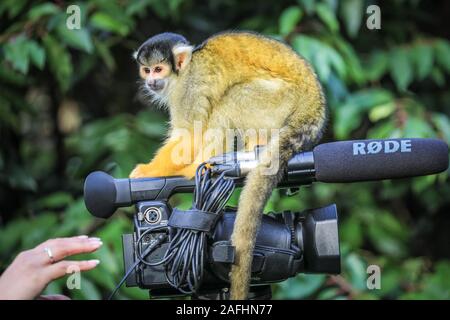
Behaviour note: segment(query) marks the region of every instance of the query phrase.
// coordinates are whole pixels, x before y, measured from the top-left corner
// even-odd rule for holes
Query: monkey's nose
[[[163,89],[164,86],[162,81],[158,79],[149,80],[147,81],[147,85],[150,90],[154,91],[158,91],[162,89]]]

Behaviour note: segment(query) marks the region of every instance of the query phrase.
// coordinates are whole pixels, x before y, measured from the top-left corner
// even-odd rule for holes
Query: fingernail
[[[92,244],[97,247],[99,247],[103,245],[103,242],[99,240],[94,240],[96,241],[91,241],[91,245]]]
[[[101,239],[97,237],[90,237],[89,240],[92,241],[101,241]]]
[[[96,259],[92,259],[94,260],[89,260],[89,263],[95,263],[93,264],[98,265],[100,262],[100,260]]]
[[[81,235],[76,238],[85,239],[89,237],[86,235]]]

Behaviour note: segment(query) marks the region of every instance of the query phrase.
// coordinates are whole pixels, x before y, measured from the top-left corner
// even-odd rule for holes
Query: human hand
[[[87,236],[76,236],[78,237],[50,239],[30,250],[24,251],[19,254],[0,277],[0,299],[22,300],[33,299],[39,295],[50,282],[65,275],[69,269],[75,268],[81,271],[86,271],[95,268],[98,264],[100,260],[71,261],[63,259],[69,256],[77,254],[94,252],[103,244],[99,238],[90,238]]]

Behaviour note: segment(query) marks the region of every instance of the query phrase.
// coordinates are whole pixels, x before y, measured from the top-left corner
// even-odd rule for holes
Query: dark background
[[[83,179],[92,170],[105,170],[117,177],[126,177],[136,163],[148,161],[161,143],[166,131],[167,114],[139,98],[137,68],[131,57],[133,51],[148,37],[163,31],[179,32],[196,45],[215,32],[231,29],[257,31],[285,41],[312,63],[325,90],[330,112],[330,122],[323,141],[366,138],[437,137],[450,143],[450,91],[450,48],[449,35],[450,3],[446,1],[289,1],[246,1],[228,0],[206,1],[177,0],[159,1],[119,1],[91,0],[77,3],[81,10],[81,30],[66,29],[66,8],[73,3],[17,0],[8,0],[0,2],[0,270],[5,268],[17,253],[51,237],[79,234],[93,234],[102,238],[106,245],[94,255],[102,261],[98,268],[83,275],[80,290],[67,290],[64,278],[47,287],[48,294],[62,292],[74,298],[98,299],[106,296],[123,275],[121,234],[132,230],[131,209],[119,210],[111,220],[103,221],[92,218],[85,209],[82,197]],[[438,175],[395,181],[349,184],[317,184],[292,197],[287,197],[281,192],[274,192],[266,210],[297,210],[337,203],[340,214],[340,230],[343,272],[340,276],[302,275],[273,286],[275,298],[362,299],[450,299],[450,219],[449,180],[446,172]],[[381,266],[381,290],[368,290],[366,267],[372,263]],[[366,27],[367,7],[375,3],[381,8],[381,30],[370,30]],[[123,288],[118,298],[149,298],[145,291]],[[174,205],[189,206],[190,195],[172,198]],[[236,205],[237,193],[232,202]]]

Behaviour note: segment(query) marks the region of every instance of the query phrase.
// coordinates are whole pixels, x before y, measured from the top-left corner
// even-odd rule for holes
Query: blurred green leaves
[[[98,169],[110,170],[113,175],[119,177],[127,177],[129,173],[137,163],[144,162],[148,162],[155,151],[158,145],[163,138],[167,129],[165,125],[166,118],[162,116],[146,111],[141,111],[138,116],[134,117],[128,114],[117,115],[108,119],[99,120],[84,126],[81,131],[71,136],[67,141],[67,147],[80,158],[69,168],[71,176],[86,176],[95,165]],[[96,153],[91,151],[96,149]]]
[[[304,299],[312,295],[317,291],[318,291],[325,281],[326,277],[323,275],[310,275],[306,276],[304,275],[300,275],[295,278],[286,280],[277,286],[277,290],[274,294],[276,299]]]
[[[123,36],[127,35],[129,31],[129,27],[125,24],[122,24],[122,22],[115,19],[115,18],[108,14],[101,12],[97,12],[99,13],[96,13],[92,16],[90,21],[93,27],[103,30],[113,32]]]
[[[4,48],[2,49],[5,58],[15,70],[27,75],[31,64],[42,70],[48,64],[56,79],[62,92],[68,91],[74,83],[71,78],[73,78],[73,71],[78,68],[72,56],[70,49],[77,49],[105,60],[110,68],[115,67],[111,59],[109,44],[103,41],[105,32],[122,37],[127,36],[134,26],[133,16],[139,12],[129,12],[124,15],[125,5],[119,3],[104,1],[93,1],[89,3],[76,3],[81,9],[81,29],[70,29],[65,25],[69,14],[59,6],[49,2],[40,3],[30,6],[30,10],[4,32],[0,41]],[[5,1],[0,6],[0,12],[8,11],[11,18],[15,17],[27,3],[27,1]],[[144,3],[139,7],[143,10],[150,5],[150,2]]]
[[[327,5],[323,3],[318,3],[316,6],[316,11],[318,16],[331,32],[335,33],[335,32],[339,31],[339,24],[337,18],[331,8]]]
[[[71,78],[73,74],[73,67],[70,55],[65,49],[55,38],[48,34],[43,40],[44,45],[48,53],[49,67],[56,79],[62,92],[66,92],[69,88],[71,84]]]
[[[341,15],[348,34],[351,38],[355,38],[358,34],[362,21],[364,13],[365,6],[364,5],[364,1],[360,0],[345,0],[341,2],[340,11],[340,15]]]
[[[52,16],[58,14],[60,11],[59,7],[54,4],[49,2],[44,2],[46,3],[39,4],[30,9],[30,10],[27,15],[27,17],[30,22],[34,22],[45,16]]]
[[[390,55],[389,62],[389,67],[391,76],[395,82],[399,90],[406,90],[409,85],[413,79],[413,68],[408,55],[409,51],[404,48],[398,48],[393,50]]]
[[[196,45],[213,32],[241,27],[273,36],[289,44],[311,64],[323,86],[330,112],[325,140],[406,137],[437,137],[450,143],[450,97],[448,90],[450,71],[450,42],[436,26],[446,19],[439,5],[430,6],[424,1],[414,1],[406,11],[403,2],[378,3],[382,10],[381,30],[369,30],[365,27],[367,3],[361,0],[325,1],[320,0],[280,1],[272,5],[225,0],[211,2],[184,0],[136,0],[114,1],[92,0],[75,3],[81,10],[81,29],[69,30],[66,25],[67,12],[64,4],[47,1],[5,0],[0,2],[3,29],[0,33],[0,191],[1,210],[0,265],[3,270],[18,251],[27,249],[49,238],[83,234],[98,235],[106,244],[89,258],[98,258],[102,261],[95,270],[82,274],[82,290],[67,290],[65,279],[51,283],[45,293],[64,293],[76,299],[98,299],[106,297],[123,275],[121,234],[131,231],[130,209],[120,210],[107,223],[90,217],[82,199],[83,178],[92,170],[105,170],[117,177],[126,177],[135,164],[148,161],[161,143],[167,131],[167,116],[154,109],[145,109],[135,100],[137,72],[130,57],[133,50],[149,36],[162,31],[181,32]],[[342,262],[341,276],[302,275],[273,286],[274,297],[290,299],[450,299],[448,278],[450,263],[443,239],[447,239],[444,228],[450,199],[449,171],[439,175],[394,181],[353,184],[316,184],[289,198],[281,191],[273,193],[266,210],[301,210],[336,202],[339,209]],[[63,132],[59,119],[68,100],[73,101],[78,111],[71,115],[82,125]],[[381,267],[381,290],[367,290],[367,268],[371,263]],[[135,288],[122,288],[116,298],[148,299],[148,292]],[[193,195],[176,195],[173,205],[188,207]],[[239,195],[236,191],[230,203],[237,204]]]
[[[362,118],[370,110],[372,114],[372,119],[377,119],[378,120],[382,118],[381,112],[388,113],[384,110],[380,111],[380,108],[387,108],[386,105],[392,104],[393,98],[392,94],[389,91],[381,89],[364,89],[348,96],[346,100],[338,107],[335,114],[336,118],[335,134],[338,139],[343,139],[346,137],[361,124]],[[389,113],[392,113],[392,110],[388,110]]]
[[[333,48],[326,43],[309,36],[302,35],[298,35],[293,38],[292,43],[293,48],[301,55],[312,64],[318,75],[320,80],[324,82],[328,82],[331,72],[335,72],[340,78],[345,78],[346,70],[344,62],[340,54]]]
[[[35,41],[27,39],[24,35],[20,35],[9,42],[5,45],[4,50],[5,59],[12,63],[13,68],[24,74],[28,73],[30,62],[40,69],[42,69],[44,65],[45,61],[45,52],[43,48]]]
[[[280,17],[279,22],[279,31],[282,36],[285,36],[292,32],[301,19],[303,14],[301,9],[297,6],[293,6],[286,9],[285,9]]]
[[[60,38],[65,39],[65,42],[71,47],[82,50],[90,54],[93,50],[93,46],[90,34],[86,29],[79,29],[69,30],[65,25],[59,25],[57,31]]]
[[[435,46],[434,47],[435,51],[436,59],[438,63],[446,72],[450,72],[450,62],[448,57],[450,56],[450,43],[447,41],[441,39],[435,42]]]

